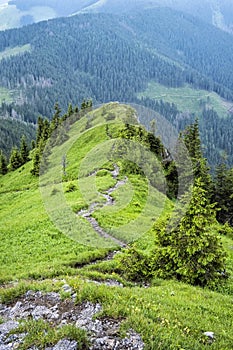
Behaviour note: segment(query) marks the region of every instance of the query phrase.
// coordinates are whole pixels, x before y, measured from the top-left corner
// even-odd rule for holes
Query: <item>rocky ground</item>
[[[76,296],[68,285],[64,285],[63,289],[67,292],[71,292],[71,299],[62,300],[58,293],[46,293],[29,291],[15,302],[13,305],[0,305],[0,318],[4,321],[0,326],[0,350],[12,350],[18,348],[25,338],[26,334],[17,334],[9,335],[10,331],[17,328],[20,320],[25,320],[29,319],[38,320],[42,319],[55,326],[61,327],[68,324],[74,325],[78,328],[86,330],[90,341],[90,350],[124,350],[128,349],[133,350],[144,350],[144,345],[140,336],[131,329],[123,340],[119,335],[119,328],[122,321],[108,318],[98,318],[93,319],[93,316],[100,312],[102,308],[100,304],[94,304],[87,302],[80,305],[75,304]],[[78,345],[76,341],[66,339],[62,339],[53,347],[46,348],[46,350],[74,350],[78,349]],[[40,350],[34,347],[29,350]],[[108,282],[111,286],[112,281]]]

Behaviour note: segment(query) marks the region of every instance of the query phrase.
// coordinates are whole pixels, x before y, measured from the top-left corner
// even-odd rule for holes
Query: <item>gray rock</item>
[[[64,339],[60,341],[52,348],[48,348],[45,350],[77,350],[77,342],[75,341],[70,341],[66,339]]]
[[[1,324],[0,325],[0,342],[1,340],[1,339],[5,338],[9,332],[15,329],[19,326],[19,323],[14,321],[8,321],[8,322]]]
[[[22,338],[22,334],[21,336],[14,335],[11,335],[8,337],[9,332],[17,328],[19,324],[18,322],[10,321],[7,322],[2,324],[0,324],[0,350],[8,350],[15,349],[15,345],[20,343]]]
[[[45,306],[36,306],[34,310],[33,310],[31,314],[34,320],[45,319],[43,318],[47,319],[52,317],[50,316],[54,316],[53,315],[52,311]]]
[[[122,339],[118,337],[111,337],[105,336],[101,338],[95,338],[92,344],[91,350],[127,350],[125,349],[132,350],[143,350],[144,348],[144,343],[143,343],[141,338],[139,335],[132,331],[130,331],[126,338]]]
[[[66,284],[61,288],[65,291],[64,292],[68,293],[72,293],[73,290],[72,289],[68,284]]]
[[[202,333],[209,338],[212,339],[214,339],[214,332],[211,332],[210,331]]]
[[[87,331],[89,335],[89,339],[91,344],[90,350],[144,350],[144,345],[140,336],[131,329],[125,338],[121,339],[119,335],[120,324],[120,320],[110,319],[109,318],[93,319],[93,317],[102,310],[101,305],[88,302],[76,306],[72,299],[61,300],[60,294],[54,293],[46,293],[29,291],[11,308],[0,304],[0,315],[7,321],[0,325],[0,350],[12,350],[17,349],[22,342],[26,334],[15,334],[8,336],[9,331],[18,327],[19,323],[15,321],[20,319],[25,320],[32,317],[36,320],[43,319],[49,322],[55,326],[61,327],[67,324],[72,324]],[[63,339],[56,345],[45,350],[76,350],[78,346],[77,342]],[[109,285],[114,285],[116,281],[108,280]],[[39,350],[35,346],[29,350]]]

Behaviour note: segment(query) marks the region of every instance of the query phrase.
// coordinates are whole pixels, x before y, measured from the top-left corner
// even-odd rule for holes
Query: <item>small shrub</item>
[[[70,182],[66,187],[65,191],[66,193],[73,192],[77,190],[77,186],[72,182]]]
[[[123,254],[118,254],[115,259],[118,261],[118,268],[123,274],[125,278],[131,281],[137,282],[141,282],[150,280],[151,279],[153,275],[151,267],[150,259],[149,255],[133,246],[127,249],[126,249],[121,253]]]
[[[101,177],[105,176],[109,174],[108,170],[104,169],[102,169],[98,171],[96,175],[96,176]]]

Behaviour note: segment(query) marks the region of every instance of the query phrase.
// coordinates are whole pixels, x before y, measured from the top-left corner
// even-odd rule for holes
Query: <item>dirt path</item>
[[[126,243],[123,242],[112,236],[102,229],[96,219],[92,217],[92,215],[96,209],[96,208],[100,209],[106,206],[113,205],[114,205],[114,200],[112,196],[111,195],[115,190],[121,186],[123,186],[128,180],[126,176],[124,180],[118,180],[115,186],[111,187],[107,190],[105,194],[101,193],[100,193],[106,200],[106,202],[102,204],[98,203],[92,203],[89,207],[88,209],[79,211],[77,215],[81,216],[87,220],[92,226],[95,231],[96,232],[102,237],[106,239],[110,239],[115,243],[121,247],[125,247]],[[114,165],[114,170],[112,171],[111,172],[113,179],[117,179],[118,176],[120,171],[119,167],[115,164]],[[91,176],[96,174],[96,172],[95,172],[91,174]]]

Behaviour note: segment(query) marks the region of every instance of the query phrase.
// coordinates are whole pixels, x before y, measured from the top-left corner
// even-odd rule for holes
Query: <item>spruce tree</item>
[[[21,156],[19,150],[15,147],[14,147],[11,152],[9,163],[9,169],[13,171],[17,169],[22,165],[22,161]]]
[[[25,136],[23,135],[21,138],[20,151],[21,161],[22,159],[22,164],[25,164],[28,160],[29,152],[28,147],[27,145]]]
[[[219,222],[223,224],[227,222],[231,225],[233,225],[233,174],[232,170],[228,168],[225,162],[221,162],[216,168],[216,171],[214,181],[214,190],[213,201],[216,202],[219,209],[217,213],[217,218]]]
[[[158,246],[155,251],[153,261],[154,265],[154,269],[159,277],[166,278],[170,278],[174,277],[179,280],[195,285],[205,286],[220,281],[225,274],[225,253],[222,247],[219,235],[213,230],[216,223],[216,213],[214,208],[214,204],[210,204],[204,184],[200,179],[196,179],[192,191],[191,201],[186,193],[182,199],[182,206],[175,210],[173,219],[162,225],[158,223],[155,226],[155,231],[157,236]]]
[[[40,116],[39,115],[37,122],[37,126],[36,141],[36,146],[38,146],[40,142],[42,135],[44,127],[44,122],[42,117]]]
[[[2,151],[0,151],[0,174],[2,175],[4,175],[8,172],[7,163],[6,157],[4,155]]]
[[[40,168],[41,157],[41,153],[39,149],[38,148],[34,150],[33,156],[32,160],[33,166],[31,170],[31,174],[36,175],[34,176],[39,176]]]
[[[209,173],[209,169],[206,158],[204,158],[203,153],[201,147],[201,143],[199,129],[198,120],[196,119],[194,123],[188,126],[181,134],[181,139],[184,143],[187,149],[190,159],[192,163],[194,180],[200,177],[205,187],[208,191],[209,199],[212,195],[213,189],[213,183],[211,177]]]
[[[60,124],[61,120],[61,109],[58,103],[59,102],[56,102],[54,108],[55,111],[50,124],[50,129],[51,133],[55,130],[57,129]]]
[[[67,116],[69,117],[74,113],[72,104],[70,103],[69,103],[67,112]]]

